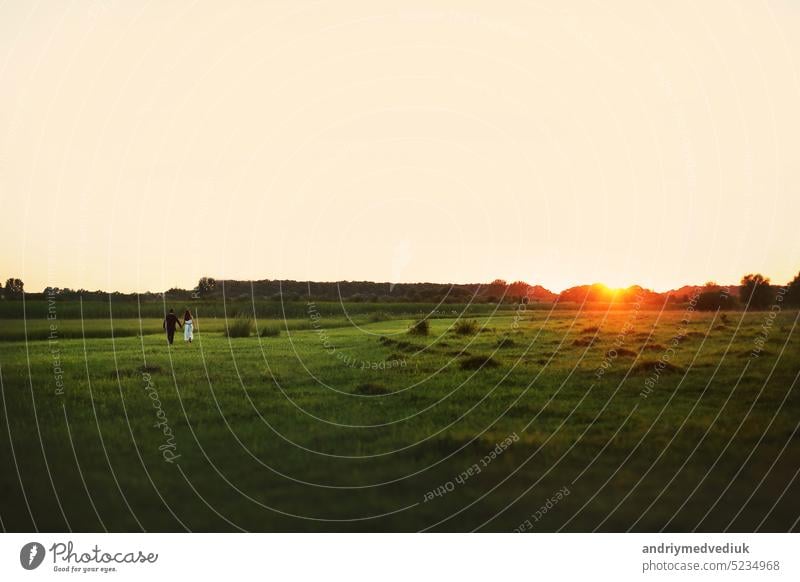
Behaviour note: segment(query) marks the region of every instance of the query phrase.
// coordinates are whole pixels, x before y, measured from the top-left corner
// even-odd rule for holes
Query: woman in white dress
[[[191,343],[193,339],[193,320],[191,312],[187,309],[184,314],[183,328],[184,330],[184,338],[185,342]]]

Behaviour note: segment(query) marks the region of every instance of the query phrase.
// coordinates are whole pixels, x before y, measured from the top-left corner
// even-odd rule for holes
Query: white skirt
[[[193,321],[189,320],[184,323],[184,340],[189,341],[193,339]]]

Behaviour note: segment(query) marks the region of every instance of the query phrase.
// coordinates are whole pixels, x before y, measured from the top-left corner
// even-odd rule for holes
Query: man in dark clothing
[[[166,331],[167,335],[168,343],[172,344],[173,342],[176,326],[182,326],[178,318],[174,313],[174,309],[170,309],[168,314],[163,322],[163,327]]]

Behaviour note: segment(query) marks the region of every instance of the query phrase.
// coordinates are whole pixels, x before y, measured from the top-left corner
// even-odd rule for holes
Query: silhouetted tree
[[[203,295],[207,295],[211,293],[215,290],[216,286],[216,280],[211,277],[202,277],[199,281],[197,285],[197,290],[199,294]]]
[[[740,300],[743,305],[749,305],[750,308],[762,308],[767,306],[773,299],[774,294],[771,286],[769,278],[766,278],[760,274],[748,274],[741,279]]]
[[[10,278],[6,280],[5,289],[5,293],[8,297],[15,298],[21,297],[24,291],[24,284],[22,280],[18,278]]]
[[[715,281],[709,281],[704,285],[704,289],[698,296],[695,306],[696,309],[702,311],[711,311],[732,309],[734,305],[734,300],[724,287],[719,286]]]
[[[800,305],[800,273],[799,273],[788,283],[787,287],[787,291],[785,301],[790,305]]]

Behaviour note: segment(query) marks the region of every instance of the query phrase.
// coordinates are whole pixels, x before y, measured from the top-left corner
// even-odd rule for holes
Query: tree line
[[[518,281],[509,283],[499,278],[487,284],[387,283],[360,281],[320,282],[285,280],[217,280],[212,277],[202,277],[193,289],[172,288],[163,293],[125,293],[49,287],[41,293],[27,293],[20,278],[8,278],[4,285],[0,285],[0,297],[9,300],[19,299],[24,295],[33,298],[44,298],[54,296],[64,299],[81,297],[85,299],[105,299],[109,297],[154,300],[166,296],[172,299],[250,299],[284,301],[312,300],[316,301],[450,303],[505,303],[509,304],[530,303],[610,303],[657,305],[665,303],[694,303],[697,310],[756,309],[765,309],[779,301],[790,306],[800,305],[800,273],[784,286],[774,285],[768,277],[756,273],[743,276],[738,286],[724,286],[711,281],[702,286],[688,286],[672,292],[660,293],[635,285],[625,289],[612,291],[600,284],[574,286],[557,294],[540,286]]]

